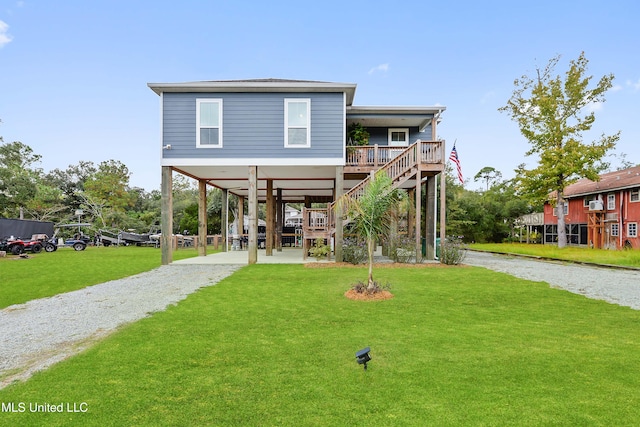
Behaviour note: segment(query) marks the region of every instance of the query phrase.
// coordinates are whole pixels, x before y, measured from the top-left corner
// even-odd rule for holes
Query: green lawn
[[[84,251],[77,252],[70,248],[60,248],[55,252],[50,253],[28,254],[29,258],[25,259],[10,255],[5,258],[0,258],[0,309],[15,304],[23,303],[30,300],[46,297],[125,277],[156,268],[161,265],[161,253],[157,248],[129,246],[127,247],[89,247]],[[196,256],[198,250],[192,248],[173,251],[175,260]]]
[[[567,247],[560,249],[554,245],[526,244],[513,243],[495,244],[476,244],[468,244],[469,248],[473,249],[503,253],[507,253],[529,255],[561,260],[587,262],[601,264],[615,265],[635,267],[640,267],[640,250],[616,250],[594,249],[582,247]]]
[[[300,265],[253,265],[244,268],[215,286],[198,291],[179,304],[120,330],[89,350],[29,379],[0,391],[0,401],[26,404],[25,413],[0,413],[0,425],[137,425],[299,426],[552,425],[638,425],[640,421],[640,312],[483,269],[472,267],[384,268],[373,271],[377,280],[392,283],[393,300],[357,303],[342,296],[353,281],[366,279],[366,268],[306,268]],[[84,413],[29,413],[30,403],[70,404],[88,411]],[[373,359],[366,372],[355,361],[355,351],[371,345]]]

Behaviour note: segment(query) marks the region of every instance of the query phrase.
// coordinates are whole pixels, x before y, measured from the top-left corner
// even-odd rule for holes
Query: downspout
[[[623,229],[624,231],[623,224],[624,224],[623,217],[623,209],[624,195],[624,191],[620,189],[620,208],[618,224],[619,224],[619,231],[618,229],[619,237],[619,249],[623,249]]]

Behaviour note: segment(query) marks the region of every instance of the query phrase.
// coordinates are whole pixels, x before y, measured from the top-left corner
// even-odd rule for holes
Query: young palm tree
[[[352,230],[365,239],[367,243],[368,261],[369,265],[367,290],[371,291],[376,287],[373,278],[373,256],[377,237],[388,233],[390,225],[390,213],[396,205],[406,197],[406,192],[393,188],[391,179],[383,170],[375,174],[359,197],[352,197],[347,193],[338,201],[336,209],[339,213],[345,211],[352,224]]]

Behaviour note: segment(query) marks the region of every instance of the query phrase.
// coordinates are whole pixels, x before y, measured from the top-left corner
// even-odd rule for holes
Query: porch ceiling
[[[282,199],[287,202],[299,202],[304,201],[306,196],[313,198],[328,198],[333,199],[335,182],[335,166],[258,166],[258,200],[262,202],[266,201],[267,180],[272,178],[274,191],[282,188]],[[248,197],[249,193],[248,189],[249,185],[248,178],[249,171],[247,166],[176,166],[173,170],[197,180],[205,179],[208,184],[221,189],[227,189],[233,194],[240,196]],[[360,182],[367,174],[354,175],[350,174],[344,180],[344,191],[349,190]],[[402,184],[402,188],[415,188],[415,179],[413,178]]]
[[[329,166],[258,166],[258,198],[261,202],[266,200],[267,179],[273,179],[273,190],[282,189],[283,201],[303,201],[305,196],[316,197],[332,197],[334,192],[335,167]],[[195,179],[205,179],[209,184],[222,189],[228,189],[231,193],[241,196],[248,197],[248,166],[181,166],[173,168],[178,172]]]
[[[400,128],[409,127],[416,127],[423,129],[430,124],[432,120],[438,121],[442,112],[446,109],[444,106],[420,107],[401,107],[349,106],[347,109],[347,125],[358,122],[367,127],[396,127]]]

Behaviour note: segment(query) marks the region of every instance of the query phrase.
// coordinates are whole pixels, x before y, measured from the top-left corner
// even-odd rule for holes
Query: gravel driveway
[[[465,264],[483,267],[496,271],[507,273],[517,277],[534,281],[541,281],[549,283],[551,287],[564,289],[574,293],[583,295],[589,298],[604,300],[608,302],[640,310],[640,271],[633,271],[620,269],[588,266],[561,262],[533,260],[529,258],[494,254],[479,252],[467,251]]]
[[[236,271],[241,265],[168,265],[137,275],[96,285],[79,290],[8,307],[0,311],[0,389],[14,381],[27,378],[36,372],[85,349],[98,339],[107,335],[120,326],[143,318],[154,312],[161,311],[183,299],[200,288],[212,285]]]

